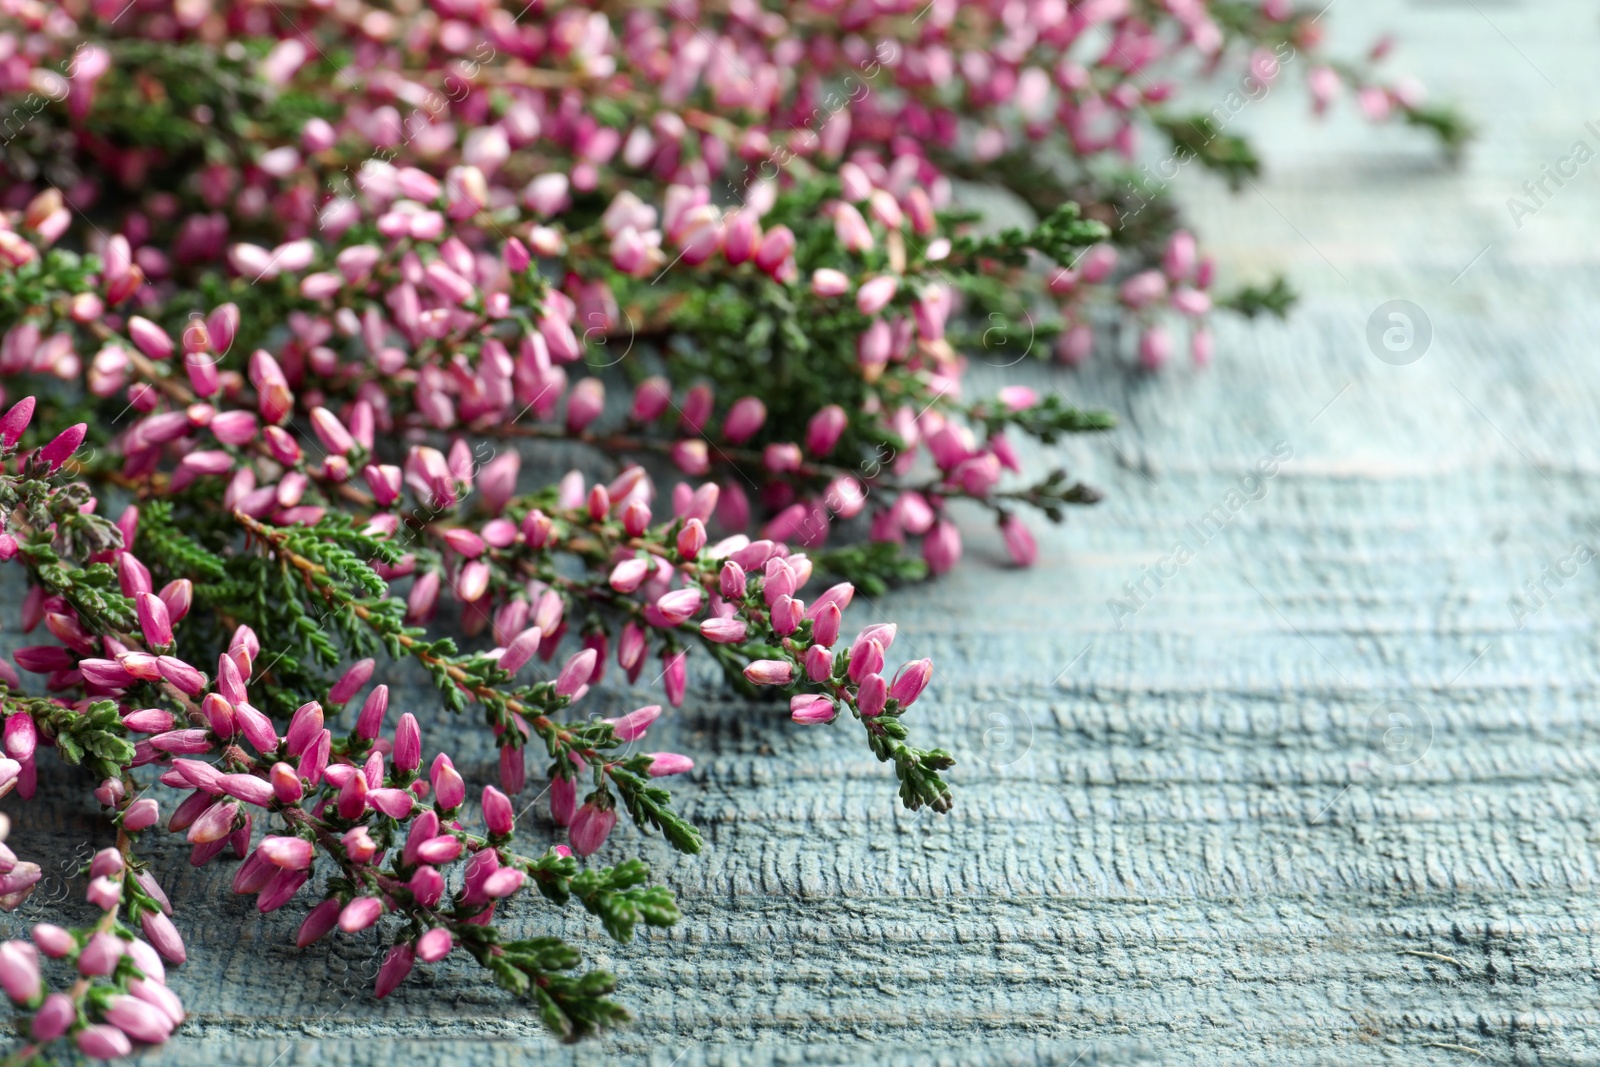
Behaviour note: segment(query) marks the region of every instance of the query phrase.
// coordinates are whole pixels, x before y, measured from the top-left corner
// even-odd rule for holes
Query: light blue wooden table
[[[1600,112],[1600,22],[1586,4],[1389,4],[1343,0],[1327,21],[1351,50],[1391,27],[1403,41],[1397,60],[1477,117],[1483,132],[1459,169],[1446,168],[1416,135],[1343,118],[1312,128],[1298,92],[1277,92],[1236,119],[1262,146],[1269,174],[1236,197],[1202,174],[1175,183],[1234,282],[1285,269],[1308,296],[1289,324],[1220,323],[1217,366],[1138,380],[1102,364],[1076,377],[1024,367],[1023,379],[1123,414],[1115,435],[1063,445],[1058,457],[1109,490],[1108,502],[1045,536],[1035,571],[1004,570],[998,537],[973,521],[966,565],[942,582],[893,594],[869,608],[901,622],[901,649],[935,657],[938,679],[913,716],[919,736],[960,754],[954,815],[916,818],[895,807],[889,777],[848,734],[800,729],[705,682],[662,738],[701,764],[680,792],[711,847],[696,861],[647,847],[685,909],[681,926],[619,950],[576,919],[566,928],[625,979],[619,996],[641,1017],[632,1028],[572,1049],[554,1044],[529,1013],[457,968],[372,1002],[368,943],[298,954],[288,946],[300,912],[264,918],[230,900],[182,916],[194,960],[173,979],[193,1013],[180,1041],[150,1061],[177,1064],[1092,1064],[1590,1063],[1600,1059],[1595,848],[1600,844],[1600,712],[1595,703],[1600,564],[1578,566],[1520,618],[1509,599],[1584,543],[1600,547],[1600,310],[1600,162],[1587,167],[1517,229],[1504,201],[1566,154]],[[1372,312],[1394,299],[1414,301],[1432,325],[1428,351],[1406,366],[1379,360],[1364,338]],[[1180,568],[1160,561],[1275,446],[1293,453]],[[67,802],[33,808],[19,842],[80,836],[87,813]],[[221,899],[230,869],[180,870],[168,883],[174,899]],[[1172,574],[1131,618],[1107,606],[1152,566]],[[439,731],[444,715],[419,696],[414,710]]]

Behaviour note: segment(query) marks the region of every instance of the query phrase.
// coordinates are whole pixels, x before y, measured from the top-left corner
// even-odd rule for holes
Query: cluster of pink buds
[[[165,962],[182,963],[185,958],[182,943],[162,910],[147,911],[144,925],[148,941],[125,933],[116,920],[126,905],[124,894],[136,894],[147,904],[165,905],[165,897],[147,874],[129,869],[119,848],[109,847],[95,854],[88,866],[87,901],[101,912],[100,920],[84,928],[72,930],[44,922],[33,926],[31,941],[13,940],[0,943],[0,986],[13,1002],[33,1013],[28,1032],[36,1049],[69,1035],[81,1053],[96,1060],[129,1056],[137,1045],[160,1045],[185,1019],[182,1000],[166,986]],[[68,992],[49,992],[42,966],[45,960],[58,961],[71,968],[76,980]]]

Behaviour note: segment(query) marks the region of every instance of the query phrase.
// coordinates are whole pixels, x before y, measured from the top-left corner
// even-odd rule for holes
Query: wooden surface
[[[223,894],[231,866],[192,872],[171,849],[173,899],[218,901],[179,915],[194,960],[172,979],[193,1013],[180,1041],[149,1061],[179,1064],[590,1064],[1589,1063],[1600,1059],[1595,846],[1600,833],[1600,715],[1595,711],[1597,564],[1585,564],[1520,621],[1508,598],[1583,540],[1600,547],[1596,281],[1597,161],[1516,230],[1504,200],[1568,150],[1600,112],[1596,13],[1585,4],[1343,2],[1328,17],[1337,39],[1356,49],[1391,27],[1404,43],[1397,61],[1470,110],[1483,129],[1459,170],[1443,167],[1419,136],[1344,119],[1312,127],[1297,88],[1250,106],[1236,121],[1262,145],[1269,173],[1237,197],[1187,172],[1175,184],[1233,281],[1285,269],[1308,296],[1289,324],[1220,323],[1217,366],[1138,380],[1102,364],[1075,377],[1029,366],[1007,374],[1123,413],[1115,435],[1062,446],[1060,457],[1109,491],[1107,503],[1044,535],[1035,571],[1004,569],[997,536],[969,513],[967,563],[948,579],[859,609],[901,622],[895,654],[934,656],[937,681],[911,717],[919,738],[957,751],[957,811],[943,819],[898,810],[889,776],[848,732],[794,728],[779,711],[737,703],[703,675],[660,740],[700,761],[680,793],[711,847],[694,861],[646,846],[685,909],[681,926],[619,950],[575,918],[565,927],[624,978],[620,998],[641,1017],[630,1029],[572,1049],[554,1044],[531,1015],[458,967],[432,971],[381,1004],[369,999],[373,943],[350,939],[300,955],[288,945],[304,908],[265,918]],[[1119,629],[1106,601],[1145,573],[1279,441],[1294,456]],[[1405,367],[1378,360],[1363,338],[1370,314],[1392,298],[1415,301],[1433,323],[1430,350]],[[17,849],[81,833],[87,814],[73,801],[33,808]],[[445,731],[443,714],[418,694],[425,729]],[[491,775],[490,750],[478,745],[474,779]],[[546,929],[548,908],[530,907],[527,931]],[[529,822],[530,847],[550,839],[547,824]]]

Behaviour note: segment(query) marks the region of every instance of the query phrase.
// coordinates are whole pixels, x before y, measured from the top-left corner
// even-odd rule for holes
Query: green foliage
[[[840,577],[851,582],[866,595],[875,597],[882,595],[895,585],[921,581],[928,576],[927,564],[919,558],[905,554],[900,545],[890,542],[872,542],[868,541],[813,553],[811,557],[816,569]]]
[[[968,412],[969,417],[981,426],[986,436],[992,436],[1008,428],[1014,428],[1047,444],[1055,444],[1063,434],[1101,432],[1116,428],[1116,416],[1109,411],[1080,409],[1067,403],[1058,393],[1046,394],[1031,406],[1018,410],[1012,410],[996,402],[985,402],[974,405]]]
[[[1404,120],[1410,125],[1432,131],[1444,147],[1454,156],[1476,135],[1476,129],[1459,111],[1446,105],[1430,105],[1403,109]]]
[[[1203,166],[1222,175],[1234,191],[1241,189],[1247,180],[1261,174],[1261,162],[1249,143],[1241,137],[1223,132],[1206,112],[1188,116],[1155,115],[1155,125],[1171,140],[1175,157],[1179,162],[1196,161]]]
[[[547,1029],[569,1041],[631,1018],[625,1009],[606,997],[615,990],[615,978],[606,971],[591,971],[577,975],[561,973],[576,969],[581,961],[578,951],[557,937],[545,937],[497,943],[493,929],[461,925],[455,929],[470,953],[494,975],[497,985],[534,1002]]]
[[[571,880],[570,889],[588,911],[599,918],[610,936],[621,942],[630,942],[638,922],[661,928],[672,926],[680,916],[673,894],[664,886],[647,886],[650,870],[641,860],[630,859],[614,867],[584,871]]]
[[[670,791],[652,783],[648,776],[649,757],[641,755],[612,765],[607,773],[621,795],[624,806],[641,830],[657,829],[676,850],[690,854],[698,854],[703,846],[699,831],[690,823],[672,810]]]
[[[1269,314],[1281,319],[1285,318],[1288,312],[1298,297],[1285,278],[1279,274],[1267,287],[1245,286],[1232,294],[1217,299],[1216,307],[1236,311],[1248,319],[1255,319],[1258,315]]]
[[[1079,205],[1069,201],[1056,207],[1029,230],[1011,227],[992,235],[957,237],[953,242],[953,253],[970,258],[990,259],[1010,266],[1021,267],[1029,262],[1029,252],[1036,253],[1061,266],[1071,265],[1079,250],[1105,240],[1111,235],[1108,227],[1099,221],[1082,218]]]
[[[13,694],[0,684],[0,714],[7,718],[18,714],[31,716],[42,736],[53,740],[61,759],[70,765],[84,765],[96,779],[119,778],[135,757],[134,745],[129,742],[114,701],[104,700],[93,702],[81,713],[47,700]]]

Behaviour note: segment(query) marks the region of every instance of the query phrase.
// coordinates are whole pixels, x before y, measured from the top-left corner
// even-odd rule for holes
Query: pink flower
[[[404,943],[391,947],[380,967],[375,986],[375,996],[381,999],[385,997],[401,984],[409,974],[414,964],[415,952],[411,944]]]
[[[37,949],[26,942],[13,940],[0,943],[0,986],[11,999],[20,1003],[30,1001],[38,995],[41,985],[41,978]]]
[[[305,870],[310,866],[314,855],[314,848],[310,841],[298,837],[266,836],[257,848],[263,857],[276,866],[293,870]]]
[[[775,685],[786,686],[792,681],[793,669],[789,662],[777,660],[757,660],[746,666],[743,672],[746,679],[756,685]]]
[[[766,419],[767,413],[765,404],[757,397],[743,397],[733,404],[723,425],[723,435],[731,444],[742,444],[760,430]]]
[[[923,540],[923,556],[933,574],[943,574],[952,569],[960,557],[962,549],[960,534],[954,524],[948,520],[942,519],[937,521],[930,533]]]
[[[78,423],[63,431],[50,442],[39,450],[38,457],[52,473],[57,471],[82,443],[86,435],[87,427],[86,423]]]
[[[836,710],[832,700],[824,696],[812,694],[798,694],[791,698],[791,718],[798,724],[818,724],[830,722],[836,717]]]
[[[504,836],[511,833],[514,825],[513,810],[510,800],[504,793],[492,786],[486,786],[483,793],[482,804],[486,824],[492,834]]]
[[[569,840],[574,851],[580,856],[590,856],[602,846],[617,822],[617,815],[613,807],[600,808],[593,802],[585,802],[576,814],[569,829]]]
[[[832,452],[848,423],[848,419],[842,407],[835,404],[825,406],[814,414],[808,424],[806,436],[806,450],[816,457],[824,457]]]
[[[174,1024],[165,1012],[139,998],[127,995],[114,995],[107,999],[107,1008],[104,1014],[105,1019],[133,1039],[150,1044],[161,1043],[171,1034]]]
[[[598,658],[595,649],[585,649],[569,658],[558,676],[555,686],[556,694],[571,697],[590,680]]]
[[[174,353],[175,347],[174,342],[158,325],[138,315],[130,316],[127,324],[130,337],[138,348],[147,356],[153,359],[166,359]]]
[[[382,901],[377,898],[368,896],[356,896],[344,907],[338,918],[338,927],[346,933],[353,933],[369,928],[382,916],[384,909]]]
[[[1172,354],[1173,344],[1170,332],[1162,325],[1153,325],[1144,331],[1139,341],[1139,355],[1141,367],[1149,371],[1157,370],[1169,360]]]
[[[898,289],[898,281],[893,275],[879,275],[862,284],[858,290],[856,302],[858,310],[864,315],[875,315],[890,303]]]
[[[128,1037],[117,1027],[106,1024],[91,1024],[78,1031],[75,1037],[75,1043],[81,1052],[93,1059],[113,1059],[130,1055],[132,1051],[132,1045]]]
[[[91,935],[78,958],[78,969],[81,974],[88,976],[100,976],[109,975],[124,952],[124,942],[114,934],[107,932],[99,932]],[[29,952],[33,951],[31,946],[26,946]],[[7,944],[20,944],[15,941]]]
[[[920,695],[932,677],[932,667],[931,660],[924,658],[904,665],[897,674],[889,690],[888,696],[898,702],[902,708],[911,706]]]
[[[296,940],[297,947],[304,948],[325,936],[338,924],[342,910],[341,903],[337,897],[330,897],[314,907],[303,922],[297,933]]]
[[[421,764],[421,743],[420,730],[416,718],[408,712],[402,715],[396,730],[393,752],[394,763],[396,768],[403,771],[415,771]]]
[[[76,1018],[76,1010],[72,998],[62,993],[51,993],[45,1000],[34,1016],[31,1025],[31,1034],[37,1042],[50,1042],[64,1036]]]
[[[454,946],[454,938],[448,929],[436,928],[428,931],[417,940],[416,957],[425,962],[435,962],[442,959],[450,953]]]
[[[703,598],[698,588],[686,588],[666,593],[656,601],[655,606],[669,626],[676,626],[686,621],[700,610]]]
[[[576,811],[576,786],[574,780],[557,774],[550,781],[551,809],[552,819],[559,825],[570,826]]]
[[[613,720],[604,720],[611,724],[618,740],[628,742],[643,736],[648,728],[661,715],[661,707],[657,705],[649,705],[635,710]]]
[[[652,753],[649,757],[652,761],[647,772],[652,777],[668,776],[684,773],[692,769],[694,765],[693,760],[686,756],[675,753]]]

